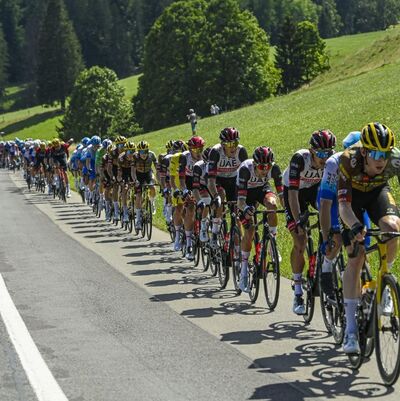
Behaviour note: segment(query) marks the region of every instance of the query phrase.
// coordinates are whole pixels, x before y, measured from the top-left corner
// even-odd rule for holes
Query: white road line
[[[18,311],[15,306],[9,294],[2,275],[0,273],[0,313],[4,322],[9,335],[32,387],[39,401],[68,401],[68,400],[43,359]]]

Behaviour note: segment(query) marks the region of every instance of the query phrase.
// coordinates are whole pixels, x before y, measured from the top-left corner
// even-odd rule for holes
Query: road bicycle
[[[353,368],[358,369],[366,358],[372,354],[374,347],[379,372],[385,384],[391,386],[397,381],[400,371],[400,290],[396,279],[388,269],[387,260],[387,241],[400,236],[399,232],[384,232],[377,229],[371,229],[367,231],[366,236],[374,237],[377,242],[366,248],[366,254],[377,252],[379,256],[379,266],[375,280],[370,272],[368,263],[365,264],[361,278],[363,284],[362,288],[361,297],[356,314],[358,326],[358,335],[360,350],[360,354],[348,354],[349,360]],[[382,303],[384,293],[391,298],[390,313],[383,310]],[[352,254],[357,254],[360,244],[356,241]]]
[[[254,215],[255,223],[255,227],[253,257],[249,264],[249,278],[248,283],[250,291],[249,294],[251,302],[255,303],[259,295],[260,281],[261,279],[263,282],[265,299],[270,310],[275,309],[279,298],[280,284],[280,267],[279,254],[276,241],[276,237],[272,234],[269,226],[268,219],[269,214],[274,213],[284,213],[284,210],[264,210],[260,211],[256,211]],[[239,283],[240,277],[240,271],[234,270],[234,275],[237,283]],[[257,222],[257,215],[262,215],[261,220]],[[260,226],[262,230],[262,235],[257,231]]]

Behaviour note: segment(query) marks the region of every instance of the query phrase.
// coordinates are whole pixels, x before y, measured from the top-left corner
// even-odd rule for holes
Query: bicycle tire
[[[217,262],[216,257],[217,259],[216,252],[218,250],[213,249],[210,247],[209,246],[210,256],[210,270],[213,277],[216,277],[218,273],[218,269]]]
[[[240,248],[241,240],[241,235],[239,227],[234,226],[231,233],[230,244],[230,254],[232,269],[232,277],[234,285],[235,290],[238,294],[242,293],[239,287],[240,280],[241,266],[241,252]],[[234,247],[236,242],[236,248]]]
[[[227,224],[225,220],[223,220],[220,233],[218,235],[219,240],[220,258],[220,262],[218,265],[218,276],[220,285],[220,289],[225,289],[229,280],[229,271],[228,260],[229,256],[226,251],[223,250],[225,243],[225,235],[228,231],[227,228]]]
[[[210,250],[208,244],[204,243],[201,243],[200,247],[203,270],[201,271],[205,272],[209,269],[210,265]]]
[[[303,282],[303,290],[305,290],[306,299],[305,300],[305,313],[303,316],[303,320],[308,324],[311,322],[313,317],[315,308],[314,284],[314,277],[310,277],[310,266],[308,266],[306,278]],[[314,255],[314,248],[313,239],[308,236],[307,251],[308,260],[310,260],[310,255]],[[317,264],[314,268],[317,269]]]
[[[265,262],[266,264],[265,268],[262,272],[262,276],[264,288],[264,292],[267,304],[270,310],[274,310],[277,305],[279,297],[280,287],[280,269],[279,256],[277,248],[276,240],[274,236],[270,234],[266,244],[265,243],[266,247],[264,257],[269,254],[270,260],[266,263],[266,259],[261,262],[261,267]],[[275,283],[271,286],[268,286],[268,283]]]
[[[388,287],[391,295],[393,306],[390,316],[383,315],[380,305],[376,305],[375,313],[375,350],[378,369],[385,385],[390,386],[396,382],[399,376],[400,370],[400,338],[399,334],[400,316],[400,292],[399,287],[393,275],[389,274],[385,274],[382,278],[381,295],[383,295],[383,291]],[[388,366],[389,355],[393,357],[394,362]],[[390,340],[394,340],[393,346],[386,346]]]
[[[252,261],[249,260],[248,268],[249,272],[248,282],[249,292],[249,297],[252,304],[255,303],[258,298],[260,285],[260,266],[256,264],[254,260]]]
[[[194,267],[198,267],[200,263],[201,253],[201,247],[198,234],[197,233],[193,233],[192,236],[192,250],[194,258],[193,263],[194,263]]]
[[[336,344],[340,345],[343,342],[345,329],[345,317],[344,302],[341,273],[344,269],[344,264],[343,255],[339,254],[336,263],[333,264],[332,272],[332,276],[334,292],[334,299],[329,299],[321,289],[320,294],[321,311],[325,325],[332,336]],[[318,277],[321,279],[321,275]],[[321,282],[320,283],[320,289],[321,287]]]
[[[362,310],[362,306],[364,303],[362,298],[360,301],[360,305],[358,305],[357,310],[358,337],[360,350],[360,354],[348,354],[348,358],[352,367],[352,368],[356,370],[360,368],[365,358],[365,351],[366,353],[367,340],[366,319]]]
[[[146,204],[146,222],[145,220],[146,228],[146,232],[147,240],[149,240],[150,242],[152,235],[152,210],[150,200],[148,200]]]

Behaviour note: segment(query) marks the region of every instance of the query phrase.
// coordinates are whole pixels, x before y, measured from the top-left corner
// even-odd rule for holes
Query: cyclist
[[[309,149],[302,149],[296,152],[292,157],[289,166],[284,172],[283,176],[284,186],[284,199],[286,220],[286,224],[291,234],[293,242],[291,253],[291,264],[293,273],[294,287],[294,293],[293,312],[299,315],[303,315],[305,311],[303,296],[302,281],[302,275],[305,263],[304,256],[307,240],[305,232],[299,223],[301,215],[307,210],[309,205],[316,208],[316,204],[318,189],[323,173],[323,169],[326,161],[333,153],[333,149],[336,143],[336,138],[330,130],[319,130],[312,133],[309,143],[310,145]]]
[[[158,157],[158,162],[156,172],[157,180],[160,185],[160,192],[163,197],[163,214],[166,220],[168,225],[172,222],[172,209],[169,179],[167,176],[167,165],[169,165],[169,160],[163,163],[163,159],[168,155],[172,155],[173,149],[174,140],[170,140],[165,145],[166,149],[166,153],[161,153]]]
[[[109,177],[111,178],[113,191],[112,192],[112,198],[114,206],[114,220],[119,222],[119,215],[120,215],[118,198],[119,192],[119,182],[122,178],[121,175],[118,179],[119,173],[119,164],[118,160],[119,156],[123,153],[126,142],[127,144],[127,139],[123,136],[118,136],[114,142],[115,147],[111,149],[108,155],[107,166],[107,172]]]
[[[400,230],[400,221],[397,207],[389,186],[388,180],[400,164],[399,151],[394,149],[395,135],[386,125],[376,122],[366,125],[362,130],[361,141],[344,152],[340,158],[339,165],[338,199],[339,203],[339,214],[346,228],[343,232],[343,242],[349,255],[348,264],[343,277],[343,284],[346,321],[345,337],[343,344],[344,353],[360,353],[357,335],[356,311],[360,296],[360,271],[365,260],[365,249],[361,246],[357,255],[353,255],[353,247],[354,241],[363,242],[365,233],[362,214],[365,209],[373,222],[383,231],[396,232]],[[389,270],[393,264],[397,250],[397,240],[393,239],[387,242],[387,257]],[[384,314],[390,314],[392,307],[390,295],[384,292],[381,306]]]
[[[328,296],[333,296],[332,267],[333,261],[337,256],[342,245],[341,234],[341,225],[339,220],[339,216],[337,196],[337,184],[339,177],[339,160],[343,152],[337,152],[330,157],[326,162],[318,194],[317,202],[319,213],[319,218],[322,236],[321,250],[323,257],[321,279],[321,289]],[[343,146],[345,150],[359,141],[361,136],[361,132],[355,131],[348,134],[343,141]]]
[[[89,204],[93,203],[93,192],[95,188],[96,182],[96,171],[95,167],[96,159],[96,154],[101,144],[101,138],[95,134],[90,140],[90,142],[86,150],[85,156],[86,160],[86,167],[88,174],[88,196]]]
[[[112,176],[109,174],[108,167],[110,163],[112,166],[112,157],[113,147],[111,143],[107,149],[106,154],[103,156],[101,164],[100,175],[103,184],[104,190],[104,195],[105,201],[106,221],[111,221],[112,217],[111,213],[112,209],[112,188],[113,190]]]
[[[202,153],[202,159],[196,162],[193,167],[193,194],[197,202],[197,206],[202,208],[202,215],[200,231],[200,241],[204,242],[208,241],[207,229],[208,229],[207,223],[208,217],[208,208],[204,207],[211,205],[211,198],[207,186],[207,177],[206,168],[208,160],[211,147],[205,148]]]
[[[238,168],[242,162],[249,158],[246,150],[243,146],[239,144],[240,134],[236,128],[232,127],[227,127],[222,130],[219,135],[220,143],[212,147],[210,152],[209,159],[207,166],[208,182],[208,189],[213,199],[213,203],[216,208],[212,226],[212,236],[210,244],[213,248],[217,247],[217,236],[221,226],[221,220],[223,211],[222,200],[232,201],[236,201],[236,177]]]
[[[241,163],[239,168],[236,182],[238,195],[238,207],[240,211],[239,217],[244,228],[244,234],[241,243],[241,271],[239,287],[243,292],[249,292],[248,283],[248,261],[255,232],[254,220],[253,216],[258,204],[262,204],[268,210],[277,210],[278,197],[283,205],[283,192],[282,175],[280,167],[274,161],[274,154],[271,148],[265,146],[261,146],[256,148],[253,154],[252,159],[248,159]],[[278,220],[276,214],[269,214],[268,219],[272,235],[276,236]],[[272,190],[269,184],[270,179],[273,179],[278,196]]]
[[[97,150],[95,156],[95,169],[96,177],[99,177],[99,210],[102,210],[105,204],[104,197],[105,188],[104,184],[105,180],[105,175],[104,169],[105,165],[103,163],[103,159],[107,152],[108,147],[113,144],[110,139],[103,139],[101,146]]]
[[[119,182],[121,191],[121,198],[123,210],[123,222],[126,223],[129,221],[129,216],[127,202],[127,194],[129,185],[133,183],[135,179],[134,166],[133,156],[136,149],[134,142],[126,142],[122,153],[118,157],[118,166],[117,181]]]
[[[186,245],[186,259],[192,261],[194,257],[192,250],[192,237],[195,215],[195,200],[192,195],[193,185],[193,169],[194,163],[200,160],[203,150],[205,142],[203,138],[199,136],[194,136],[186,143],[189,149],[181,153],[177,153],[171,158],[170,173],[172,186],[175,190],[173,196],[175,198],[182,195],[184,201],[183,206],[183,222],[185,231]],[[181,208],[179,201],[178,203],[177,209]],[[181,211],[176,209],[175,213],[179,213]]]
[[[135,188],[136,193],[135,204],[136,227],[140,228],[142,224],[142,189],[145,184],[149,185],[150,194],[149,198],[151,203],[152,212],[154,215],[156,211],[155,202],[155,196],[156,196],[154,184],[154,180],[152,168],[153,164],[157,172],[158,165],[155,153],[150,151],[148,142],[144,141],[140,141],[137,145],[137,151],[133,156],[133,163],[135,175],[134,181],[138,183]]]
[[[184,200],[183,193],[181,190],[181,184],[185,185],[184,181],[185,175],[185,170],[182,171],[180,162],[182,154],[187,150],[187,146],[185,142],[181,140],[176,140],[173,145],[173,153],[170,157],[166,156],[163,160],[163,164],[169,160],[167,172],[168,177],[169,177],[172,195],[172,208],[173,206],[172,215],[173,223],[177,234],[175,237],[174,250],[177,251],[181,250],[182,246],[179,233],[183,225],[183,212]]]
[[[67,167],[67,162],[69,154],[68,149],[73,141],[72,137],[67,143],[62,142],[57,138],[52,141],[52,147],[50,152],[51,166],[58,165],[59,168],[63,170],[65,179],[67,197],[71,197],[70,187],[68,177],[66,173]]]

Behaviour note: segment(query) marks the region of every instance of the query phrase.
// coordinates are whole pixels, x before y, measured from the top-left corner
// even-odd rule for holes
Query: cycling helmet
[[[274,161],[274,154],[271,148],[265,146],[261,146],[256,148],[253,154],[253,159],[256,164],[272,164]]]
[[[124,148],[126,150],[134,151],[136,150],[136,146],[135,146],[134,142],[126,142]]]
[[[187,147],[188,145],[189,149],[203,148],[205,143],[204,139],[202,137],[198,136],[193,136],[195,137],[190,138],[188,142],[187,143]]]
[[[336,138],[334,134],[329,130],[316,130],[318,131],[314,131],[310,139],[310,143],[311,147],[312,148],[316,150],[331,149],[335,147],[336,143]]]
[[[395,143],[395,138],[394,134],[389,127],[385,125],[378,122],[374,122],[368,124],[362,129],[361,140],[363,147],[371,150],[386,151],[390,151],[394,147]]]
[[[346,149],[359,141],[360,141],[361,136],[361,132],[359,131],[352,131],[354,132],[350,132],[344,139],[342,143],[343,144],[343,148]]]
[[[94,145],[94,146],[102,144],[101,143],[101,138],[99,136],[95,135],[94,137],[93,135],[90,141],[90,144]]]
[[[174,143],[176,141],[172,140],[170,140],[166,143],[165,147],[166,145],[166,150],[169,151],[173,149]]]
[[[34,139],[33,144],[36,148],[40,146],[41,141],[39,140],[35,140]]]
[[[183,151],[181,152],[188,150],[188,148],[185,142],[181,140],[176,140],[175,142],[174,140],[173,149],[175,151]]]
[[[117,137],[114,142],[115,142],[116,145],[123,144],[125,144],[127,141],[126,137],[122,136],[117,136]]]
[[[238,141],[240,137],[239,131],[236,128],[232,127],[227,127],[222,130],[219,137],[221,142],[229,142]]]
[[[109,139],[104,139],[102,143],[102,147],[105,149],[107,149],[111,144],[112,146],[112,141]]]
[[[140,141],[137,145],[137,150],[139,150],[148,151],[149,149],[149,145],[147,141],[142,141],[144,140]]]
[[[52,144],[54,147],[57,147],[61,145],[61,143],[59,139],[58,138],[54,138],[56,139],[53,139]]]
[[[81,143],[85,146],[87,146],[89,143],[90,142],[90,138],[86,137],[84,137],[83,139],[82,137]]]
[[[40,145],[40,149],[43,150],[46,148],[46,143],[45,142],[41,142]]]
[[[207,148],[203,150],[202,154],[202,158],[205,163],[207,163],[209,158],[210,153],[212,148],[211,147],[207,147]]]

